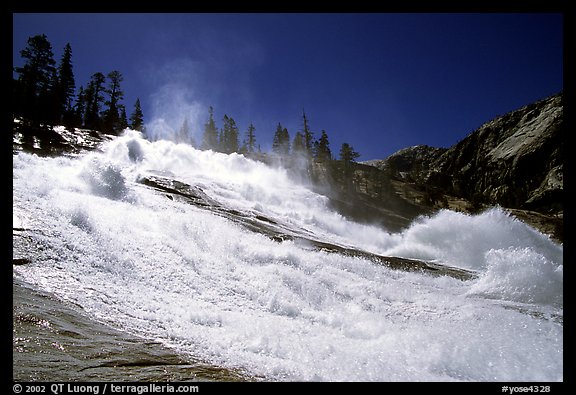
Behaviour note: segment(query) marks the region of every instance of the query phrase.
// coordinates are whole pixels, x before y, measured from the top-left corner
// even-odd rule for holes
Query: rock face
[[[483,202],[512,208],[527,209],[544,212],[557,212],[563,210],[562,194],[563,188],[563,106],[560,94],[527,106],[486,123],[473,133],[438,157],[432,164],[430,172],[423,175],[422,181],[443,187],[455,194],[470,199],[478,199]]]
[[[430,147],[421,145],[401,150],[384,160],[366,162],[382,170],[395,180],[412,184],[418,188],[431,190],[467,201],[473,206],[498,205],[518,211],[530,211],[557,219],[555,227],[561,226],[563,210],[563,155],[564,137],[562,92],[489,121],[455,145],[447,149]]]
[[[369,162],[399,180],[441,188],[445,193],[471,200],[477,200],[483,203],[501,205],[505,207],[521,209],[529,209],[541,212],[555,213],[563,210],[562,194],[563,188],[563,116],[562,94],[558,94],[487,122],[464,139],[449,149],[437,148],[421,145],[401,150],[384,160]]]
[[[421,181],[423,174],[427,174],[432,167],[435,160],[448,150],[445,148],[437,148],[424,145],[419,145],[406,148],[400,150],[383,160],[372,160],[363,163],[379,168],[395,178],[403,181],[412,182]]]

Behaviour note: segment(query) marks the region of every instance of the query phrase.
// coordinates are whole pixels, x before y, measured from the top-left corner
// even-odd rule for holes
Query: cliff
[[[421,145],[401,150],[383,160],[364,162],[376,167],[397,183],[396,188],[401,191],[409,185],[414,189],[424,191],[419,201],[431,207],[443,207],[456,208],[465,211],[474,211],[490,205],[499,205],[510,210],[514,214],[558,239],[562,239],[563,195],[563,158],[564,134],[562,93],[555,95],[528,105],[487,122],[449,149],[432,147]]]

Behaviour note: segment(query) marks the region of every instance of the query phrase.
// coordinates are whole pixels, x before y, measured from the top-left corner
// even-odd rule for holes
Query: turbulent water
[[[125,332],[167,345],[179,354],[274,381],[563,381],[563,247],[497,208],[472,216],[446,210],[416,221],[401,234],[349,221],[329,208],[328,199],[293,179],[285,172],[235,154],[226,155],[165,141],[150,142],[130,130],[96,151],[75,156],[45,158],[23,152],[13,156],[13,227],[19,232],[25,232],[36,248],[27,265],[14,266],[14,277],[81,307],[90,317]],[[312,250],[290,240],[281,243],[205,209],[171,198],[139,182],[144,176],[158,174],[198,187],[221,205],[253,217],[265,218],[320,240],[383,255],[418,259],[470,270],[479,275],[465,282],[451,277],[395,270],[362,258]]]

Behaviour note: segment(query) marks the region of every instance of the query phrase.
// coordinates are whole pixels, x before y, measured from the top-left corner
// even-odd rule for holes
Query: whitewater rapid
[[[31,264],[14,267],[15,276],[80,306],[94,318],[133,334],[159,341],[185,355],[193,355],[222,366],[240,369],[267,380],[311,381],[563,381],[563,247],[497,207],[475,216],[444,210],[431,217],[420,218],[402,233],[391,233],[379,227],[355,223],[330,210],[327,198],[294,181],[285,170],[269,167],[236,154],[224,155],[162,140],[150,142],[134,131],[128,131],[102,146],[102,152],[92,152],[73,157],[45,158],[23,152],[13,156],[13,228],[29,229],[39,247]],[[308,250],[290,241],[279,243],[196,206],[172,199],[137,182],[144,174],[162,174],[200,188],[211,198],[232,209],[263,216],[305,231],[317,238],[383,255],[427,260],[478,272],[478,278],[468,281],[389,269],[364,259]]]

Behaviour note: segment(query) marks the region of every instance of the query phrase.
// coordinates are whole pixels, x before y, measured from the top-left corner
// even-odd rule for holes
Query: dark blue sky
[[[85,85],[93,73],[117,70],[123,74],[124,103],[130,116],[137,96],[141,99],[146,123],[163,118],[165,127],[178,128],[186,116],[200,135],[209,105],[213,106],[218,127],[225,113],[235,119],[243,136],[249,123],[254,122],[257,139],[263,149],[269,149],[277,123],[287,127],[292,138],[302,125],[302,108],[306,113],[317,138],[323,128],[328,133],[333,154],[337,155],[341,144],[348,141],[361,155],[360,160],[383,158],[402,148],[418,144],[449,147],[492,118],[558,92],[563,88],[563,15],[559,13],[471,13],[467,14],[415,13],[276,13],[104,14],[27,14],[13,14],[13,65],[21,65],[20,50],[24,48],[28,37],[45,33],[52,44],[57,63],[67,42],[72,46],[74,69],[77,85]]]

